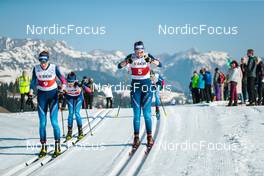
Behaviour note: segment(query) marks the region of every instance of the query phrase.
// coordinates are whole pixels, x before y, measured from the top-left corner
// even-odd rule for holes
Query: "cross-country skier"
[[[67,76],[67,85],[65,91],[65,96],[67,101],[69,113],[68,118],[68,134],[67,132],[66,140],[70,140],[72,137],[73,120],[73,116],[75,115],[77,123],[78,129],[78,137],[77,137],[79,140],[83,138],[84,137],[83,133],[82,124],[82,120],[80,114],[80,110],[82,106],[83,100],[83,93],[82,89],[79,85],[76,75],[74,72],[70,72]],[[84,85],[83,84],[83,88],[85,92],[90,93],[91,91],[89,88]]]
[[[134,136],[133,149],[137,149],[140,144],[139,136],[140,124],[141,109],[142,107],[144,117],[147,134],[147,144],[148,148],[152,146],[154,142],[152,136],[152,125],[151,112],[152,94],[151,90],[150,69],[150,64],[153,64],[161,68],[161,63],[150,54],[144,52],[144,45],[142,41],[134,42],[134,53],[128,55],[122,62],[118,64],[118,68],[125,68],[129,63],[132,77],[131,88],[131,99],[134,115],[133,123],[134,129]]]
[[[159,108],[161,99],[160,101],[160,95],[159,95],[161,90],[163,89],[165,82],[163,78],[161,77],[159,73],[156,73],[152,70],[151,69],[150,76],[152,82],[153,88],[152,86],[153,90],[152,90],[155,97],[155,101],[156,113],[156,117],[159,121],[160,117],[160,110]]]
[[[49,53],[46,51],[44,51],[39,54],[39,58],[40,64],[36,65],[33,70],[32,76],[32,80],[30,86],[30,91],[29,95],[33,97],[33,90],[36,86],[37,88],[38,111],[39,119],[39,124],[40,141],[42,146],[39,155],[40,158],[45,156],[47,154],[46,135],[47,113],[49,107],[50,113],[50,118],[53,129],[55,141],[55,150],[52,157],[57,157],[60,153],[60,128],[58,122],[58,90],[57,88],[58,86],[56,81],[58,77],[62,84],[62,89],[64,89],[66,81],[59,69],[59,67],[53,64],[49,63]]]

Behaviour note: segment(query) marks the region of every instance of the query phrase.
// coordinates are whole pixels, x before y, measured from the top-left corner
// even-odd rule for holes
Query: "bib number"
[[[142,73],[142,69],[138,69],[138,74],[141,75]]]

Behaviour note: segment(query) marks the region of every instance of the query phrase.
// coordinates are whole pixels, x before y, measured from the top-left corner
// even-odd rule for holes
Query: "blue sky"
[[[134,41],[140,40],[144,41],[146,49],[153,54],[170,53],[187,50],[194,47],[203,52],[211,50],[224,51],[229,52],[232,56],[237,58],[243,56],[247,48],[254,48],[256,55],[264,56],[263,39],[264,24],[263,19],[264,2],[256,1],[201,1],[159,0],[161,1],[149,0],[117,0],[113,1],[107,0],[74,0],[60,0],[56,1],[52,0],[41,1],[31,0],[0,0],[0,20],[1,22],[0,35],[15,38],[35,38],[64,40],[76,50],[85,51],[89,51],[94,49],[119,50],[127,52],[131,52]],[[158,34],[158,24],[166,24],[169,26],[181,26],[187,24],[195,25],[204,24],[212,26],[239,26],[239,34],[235,36],[213,36],[207,35],[195,36],[191,35],[187,36],[180,35],[162,36]],[[106,26],[106,35],[100,36],[79,36],[74,34],[66,36],[59,35],[55,36],[46,35],[40,36],[26,35],[26,24],[44,26],[55,24],[63,25],[72,24],[79,26]]]

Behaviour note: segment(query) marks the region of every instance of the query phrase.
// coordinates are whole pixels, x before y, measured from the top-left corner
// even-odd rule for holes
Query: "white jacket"
[[[105,86],[103,90],[104,94],[105,94],[106,98],[113,98],[113,96],[111,86]]]
[[[230,71],[228,82],[232,82],[231,81],[238,83],[238,84],[241,83],[242,80],[241,71],[240,67],[232,69]]]

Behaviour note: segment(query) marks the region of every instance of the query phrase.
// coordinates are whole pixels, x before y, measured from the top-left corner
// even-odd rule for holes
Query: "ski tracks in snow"
[[[245,176],[260,176],[264,175],[264,140],[263,136],[264,132],[264,119],[263,115],[264,111],[264,107],[226,107],[214,104],[207,106],[192,105],[180,106],[166,106],[167,117],[163,114],[159,123],[155,119],[153,125],[153,132],[155,140],[155,144],[149,154],[145,155],[145,145],[140,146],[134,155],[130,158],[128,154],[131,150],[130,141],[133,140],[131,123],[133,119],[126,115],[132,113],[126,110],[117,118],[107,119],[96,133],[96,137],[90,139],[89,143],[106,142],[103,146],[108,149],[103,152],[81,152],[74,150],[57,161],[48,164],[37,172],[33,174],[43,175],[52,173],[55,167],[58,175],[66,175],[66,173],[80,175],[84,173],[92,175],[138,175],[151,176],[155,175],[164,176],[173,176],[177,175],[184,176],[224,176],[228,175]],[[142,122],[141,137],[144,145],[146,142],[145,137],[144,122]],[[81,167],[76,170],[71,170],[71,165],[80,166],[85,160],[85,168]],[[191,146],[195,144],[201,145],[195,149]],[[221,149],[217,149],[220,145]]]
[[[31,163],[27,166],[26,163],[30,162],[32,159],[32,161],[36,160],[34,158],[36,158],[37,160],[37,156],[33,158],[29,160],[14,167],[10,170],[4,174],[5,176],[14,175],[21,175],[21,176],[33,174],[37,171],[43,167],[42,162],[43,161],[50,156],[47,156],[43,159],[41,159],[35,162]],[[105,116],[111,111],[105,110],[99,110],[96,114],[94,118],[95,119],[91,122],[92,124],[92,129],[96,128],[104,119],[104,115]],[[65,154],[67,152],[71,150],[73,146],[70,146],[69,148],[62,145],[62,153],[59,157],[58,155],[58,159],[62,159],[62,158]],[[88,124],[87,122],[85,126],[84,124],[84,132],[90,134],[89,127],[88,129]],[[98,117],[100,118],[97,122],[93,124],[93,121],[95,121],[96,121]],[[77,132],[76,129],[74,134],[78,133]],[[57,161],[57,157],[56,159],[53,161]],[[48,162],[45,165],[50,163]],[[100,115],[103,114],[102,116]],[[52,152],[51,150],[50,152]]]

